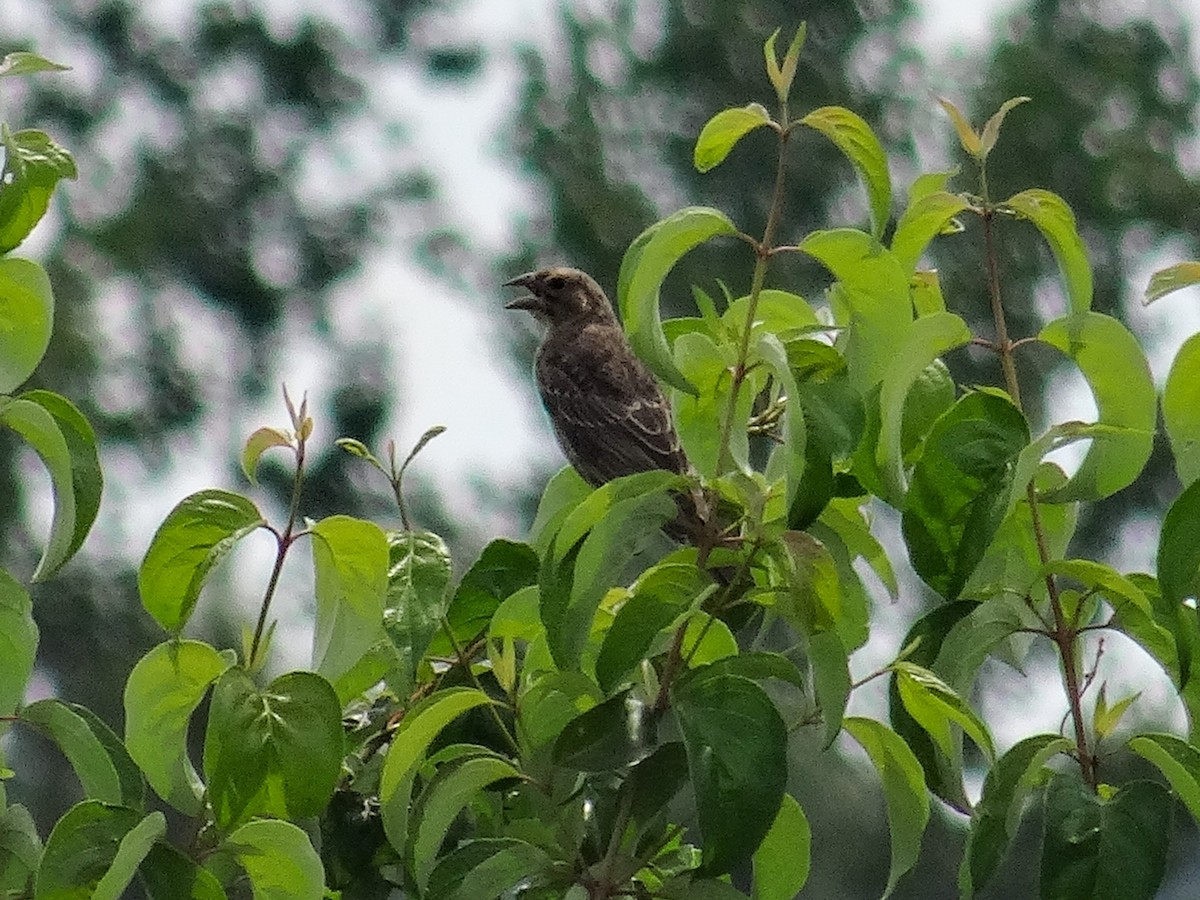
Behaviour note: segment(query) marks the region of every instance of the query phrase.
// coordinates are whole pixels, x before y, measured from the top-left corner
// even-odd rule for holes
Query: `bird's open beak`
[[[531,294],[512,301],[505,305],[505,309],[531,311],[539,308],[540,304],[537,298]],[[537,273],[530,272],[518,276],[504,283],[505,286],[529,288]]]

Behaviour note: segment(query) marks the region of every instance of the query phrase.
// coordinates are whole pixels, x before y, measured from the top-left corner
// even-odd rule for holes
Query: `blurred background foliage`
[[[979,123],[1009,96],[1035,98],[1011,116],[989,170],[995,197],[1035,185],[1059,192],[1076,212],[1096,269],[1096,308],[1126,317],[1155,262],[1197,255],[1197,81],[1188,19],[1167,1],[1145,6],[1100,0],[1032,0],[997,18],[989,43],[957,57],[922,45],[916,0],[600,0],[517,6],[541,29],[500,48],[455,31],[477,4],[362,0],[288,5],[259,0],[146,4],[125,0],[24,0],[20,27],[0,39],[0,53],[28,48],[75,67],[75,73],[27,80],[0,96],[0,112],[12,125],[46,129],[75,154],[81,173],[31,247],[51,271],[57,299],[56,337],[35,381],[76,400],[103,440],[108,492],[102,526],[64,576],[37,589],[40,689],[86,705],[119,726],[121,686],[134,660],[161,636],[138,602],[133,572],[157,522],[136,515],[144,490],[166,490],[172,468],[198,466],[223,486],[237,486],[237,446],[255,425],[280,421],[276,396],[281,354],[313,353],[324,385],[319,415],[337,432],[377,445],[403,415],[407,392],[394,336],[381,329],[349,336],[337,324],[351,298],[336,290],[369,251],[402,254],[485,309],[500,302],[489,285],[540,263],[569,261],[612,287],[625,246],[648,224],[685,203],[720,206],[750,233],[762,229],[775,145],[765,130],[747,139],[727,164],[702,177],[691,166],[691,146],[702,122],[722,107],[769,99],[760,46],[769,31],[809,21],[796,98],[799,113],[828,103],[850,107],[870,122],[887,146],[898,197],[919,171],[955,166],[959,155],[932,94],[946,94]],[[450,91],[488,77],[489,54],[508,55],[521,72],[506,126],[492,149],[529,189],[506,252],[481,259],[465,212],[448,208],[446,174],[411,141],[411,112],[372,93],[377,65],[400,62],[413,75],[411,90]],[[815,824],[811,897],[876,897],[886,880],[888,839],[873,774],[802,740],[792,788]],[[865,223],[865,202],[844,160],[815,133],[793,146],[783,240],[796,240],[814,228]],[[0,564],[28,575],[44,532],[45,492],[32,460],[0,433]],[[1014,336],[1029,335],[1064,307],[1050,256],[1020,223],[1003,223],[1003,280]],[[1177,489],[1167,456],[1159,452],[1142,480],[1083,519],[1078,541],[1100,556],[1139,521],[1157,518]],[[32,805],[43,829],[72,802],[70,772],[47,745],[19,730],[12,739],[13,798]],[[346,455],[326,454],[313,463],[304,510],[314,518],[336,512],[378,516],[387,499]],[[948,303],[984,334],[989,332],[979,233],[940,241],[935,257]],[[684,259],[663,299],[671,312],[685,312],[690,283],[714,290],[719,277],[738,295],[749,287],[750,260],[743,245],[732,243]],[[895,896],[952,898],[962,838],[953,815],[945,812],[926,835],[922,862]],[[416,485],[417,519],[448,538],[461,568],[485,539],[479,508],[454,508],[430,485]],[[499,513],[526,524],[547,471],[529,471],[526,491],[487,493]],[[990,897],[1029,896],[1035,862],[1017,845]],[[771,281],[820,299],[821,272],[798,256],[772,270]],[[991,357],[958,354],[955,375],[966,383],[1000,380]],[[511,345],[513,370],[526,371],[533,336],[514,327],[493,339]],[[1195,853],[1182,853],[1164,897],[1187,897]],[[1048,352],[1027,359],[1030,400],[1058,363]],[[206,621],[210,639],[236,646],[240,622],[215,615]],[[287,484],[283,469],[266,465],[262,480],[277,497]],[[972,187],[969,170],[954,186]]]

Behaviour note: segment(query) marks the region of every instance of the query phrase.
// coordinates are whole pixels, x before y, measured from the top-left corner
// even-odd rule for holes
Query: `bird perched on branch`
[[[505,284],[525,288],[530,294],[508,303],[506,308],[529,311],[547,329],[535,358],[535,380],[561,449],[584,480],[595,487],[618,477],[659,469],[686,475],[692,471],[672,423],[670,406],[654,376],[632,350],[606,296],[596,281],[579,269],[552,267],[518,276]],[[663,530],[678,540],[699,544],[707,533],[710,547],[712,540],[704,495],[696,491],[676,496],[681,514]]]

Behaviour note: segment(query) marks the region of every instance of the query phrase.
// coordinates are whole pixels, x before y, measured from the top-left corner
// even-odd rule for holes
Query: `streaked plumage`
[[[527,310],[547,328],[535,359],[535,375],[539,391],[563,453],[584,479],[595,487],[618,477],[656,469],[686,474],[691,470],[672,423],[670,406],[653,375],[633,352],[602,289],[590,276],[574,268],[553,267],[519,276],[506,284],[526,288],[530,294],[508,304],[507,308]],[[674,537],[693,537],[704,524],[697,512],[697,498],[680,496],[681,518],[666,530]]]

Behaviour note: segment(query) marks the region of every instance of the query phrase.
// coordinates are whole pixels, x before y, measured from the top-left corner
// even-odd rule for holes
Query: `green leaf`
[[[1003,103],[995,114],[990,117],[983,129],[980,140],[980,149],[984,159],[990,153],[998,138],[1002,124],[1007,114],[1016,107],[1032,99],[1028,97],[1020,96],[1008,100]]]
[[[243,825],[226,838],[206,864],[209,869],[223,869],[233,862],[246,873],[254,900],[321,900],[326,896],[324,884],[325,876],[321,860],[304,831],[289,822],[274,820],[257,820]]]
[[[311,527],[316,601],[316,619],[312,657],[314,670],[332,680],[349,670],[371,647],[383,631],[385,600],[389,591],[389,547],[387,535],[374,523],[337,514],[322,520]],[[397,573],[398,581],[405,581],[405,573]]]
[[[80,781],[85,797],[137,809],[143,806],[145,786],[139,771],[122,743],[106,724],[84,707],[54,699],[46,699],[27,706],[21,712],[21,719],[54,741],[66,756]]]
[[[1165,268],[1156,272],[1152,275],[1144,294],[1143,304],[1148,305],[1152,302],[1172,292],[1200,283],[1200,262],[1186,261]]]
[[[777,606],[779,613],[801,633],[810,635],[817,631],[836,628],[842,614],[842,594],[837,567],[830,551],[809,532],[786,531],[780,538],[787,555],[784,562],[787,592],[779,592]]]
[[[924,271],[917,271],[913,274],[910,284],[911,298],[917,317],[946,311],[946,304],[941,288],[938,272],[934,269]]]
[[[817,259],[837,277],[840,287],[830,293],[836,324],[844,327],[838,342],[846,358],[852,384],[863,395],[884,379],[898,342],[903,340],[914,319],[909,294],[909,280],[896,257],[872,236],[852,228],[812,232],[799,245],[801,250]]]
[[[187,755],[187,733],[190,716],[202,700],[210,685],[231,665],[231,661],[208,645],[197,641],[171,641],[154,647],[136,664],[127,681],[124,694],[126,748],[158,795],[172,806],[188,815],[199,815],[204,787]]]
[[[1118,725],[1131,705],[1142,695],[1140,691],[1125,697],[1110,706],[1107,701],[1106,684],[1102,684],[1096,701],[1093,713],[1093,730],[1098,740],[1103,740],[1109,736]]]
[[[789,510],[798,494],[806,468],[806,431],[802,406],[798,403],[792,403],[785,408],[781,432],[786,474],[786,496]],[[788,398],[799,398],[799,390],[790,366],[785,348],[776,335],[767,332],[760,335],[754,346],[754,356],[765,363],[780,386],[784,396]]]
[[[413,868],[417,883],[424,892],[437,860],[436,855],[454,821],[464,808],[484,789],[498,781],[520,777],[520,772],[507,760],[488,752],[456,759],[440,767],[413,807],[412,816],[414,831],[412,846]]]
[[[34,580],[43,580],[64,564],[73,551],[77,522],[71,452],[67,440],[54,416],[41,405],[28,399],[0,397],[0,423],[13,429],[35,450],[49,472],[54,493],[54,513],[49,540],[34,574]]]
[[[565,726],[554,743],[553,760],[556,765],[582,772],[600,772],[613,771],[632,764],[649,755],[654,749],[656,730],[650,712],[642,698],[627,689],[579,715]]]
[[[746,295],[731,302],[719,320],[730,335],[741,335],[749,325],[752,337],[768,331],[784,340],[795,334],[808,334],[820,330],[825,330],[829,327],[822,324],[813,308],[798,294],[777,289],[763,288],[759,293],[752,320],[747,322],[750,311],[750,296]]]
[[[659,306],[659,291],[664,278],[677,261],[689,250],[716,236],[737,234],[737,227],[720,210],[704,207],[688,207],[651,226],[633,242],[623,258],[618,283],[618,303],[626,332],[634,349],[656,375],[675,388],[694,394],[695,389],[675,366],[661,324]]]
[[[894,671],[889,679],[888,700],[890,726],[908,745],[922,766],[929,789],[952,808],[967,813],[971,807],[963,787],[961,741],[955,738],[950,755],[943,753],[934,742],[929,733],[908,711],[899,691],[899,676]],[[925,614],[912,625],[901,643],[903,659],[931,670],[937,659],[939,652],[951,629],[966,616],[979,608],[978,604],[968,601],[958,601],[936,607]]]
[[[25,51],[16,51],[6,55],[0,63],[0,77],[9,76],[22,76],[45,71],[68,71],[71,67],[52,62],[34,53]]]
[[[728,625],[705,612],[698,610],[688,619],[682,645],[683,652],[690,668],[698,668],[736,657],[739,651],[737,641]]]
[[[293,672],[276,678],[261,692],[242,667],[232,667],[221,675],[213,691],[204,745],[204,769],[208,784],[208,798],[218,827],[227,831],[257,816],[297,819],[318,814],[328,803],[341,772],[343,745],[340,703],[330,683],[313,672]]]
[[[813,687],[820,706],[825,725],[825,745],[831,744],[843,728],[843,715],[852,689],[848,663],[848,654],[836,631],[820,631],[809,638],[809,659],[812,670]]]
[[[120,900],[142,862],[147,856],[156,842],[166,834],[166,819],[161,811],[153,811],[147,815],[125,835],[121,839],[113,862],[96,885],[91,896],[92,900]]]
[[[1186,488],[1200,476],[1200,333],[1187,339],[1181,347],[1172,363],[1163,391],[1162,410],[1165,429],[1170,440],[1177,476]]]
[[[4,809],[0,807],[0,895],[7,897],[30,896],[33,877],[38,868],[42,852],[42,847],[34,821],[25,807],[15,804]]]
[[[0,174],[0,254],[7,253],[22,242],[45,213],[51,196],[59,180],[76,178],[77,173],[74,161],[68,152],[57,144],[44,132],[33,130],[10,132],[4,123],[0,123],[0,137],[5,153],[4,169]]]
[[[1093,277],[1085,245],[1077,230],[1074,214],[1062,198],[1047,190],[1035,188],[1023,191],[1009,198],[1004,205],[1021,217],[1029,220],[1037,227],[1049,244],[1059,265],[1066,288],[1072,314],[1080,315],[1090,311],[1093,294]]]
[[[773,824],[753,857],[753,900],[792,900],[807,880],[811,861],[811,830],[807,819],[799,803],[789,794],[784,794],[781,806]]]
[[[891,843],[891,862],[888,881],[884,896],[890,895],[901,877],[913,867],[919,854],[921,841],[930,814],[928,797],[920,764],[901,738],[881,723],[866,718],[850,717],[844,720],[844,728],[865,750],[882,779]]]
[[[876,457],[888,487],[897,498],[904,495],[903,450],[903,426],[909,391],[931,364],[945,353],[970,341],[971,334],[963,319],[951,313],[935,313],[922,317],[913,323],[903,342],[894,348],[894,356],[884,377],[880,395],[881,427]]]
[[[1155,391],[1150,371],[1137,339],[1117,320],[1099,313],[1085,312],[1050,322],[1039,334],[1038,339],[1060,350],[1074,361],[1091,387],[1098,411],[1098,423],[1106,428],[1092,437],[1092,444],[1078,471],[1062,489],[1048,493],[1049,502],[1102,499],[1130,485],[1141,472],[1151,454],[1156,421]]]
[[[934,739],[941,751],[948,757],[954,757],[955,749],[951,726],[956,724],[970,737],[989,759],[994,758],[995,748],[985,725],[963,699],[948,685],[929,670],[908,661],[900,661],[892,664],[900,697],[907,711]]]
[[[771,123],[770,113],[760,104],[752,103],[744,107],[727,109],[715,114],[702,128],[694,149],[694,166],[700,172],[708,172],[724,160],[737,142],[752,130]]]
[[[144,608],[168,631],[179,632],[188,621],[209,573],[233,548],[237,541],[263,525],[265,521],[255,505],[245,496],[218,489],[210,489],[193,494],[179,503],[158,528],[139,569],[138,586]]]
[[[979,668],[997,645],[1022,629],[1040,628],[1044,626],[1023,600],[1023,593],[1004,593],[986,601],[950,629],[943,642],[933,669],[960,694],[968,693]]]
[[[446,618],[457,641],[462,645],[470,644],[492,626],[493,618],[503,601],[522,589],[537,584],[540,568],[540,561],[536,552],[529,545],[504,539],[496,539],[487,545],[459,582],[447,609]],[[428,652],[437,655],[449,655],[454,652],[448,637],[443,632],[436,635]],[[584,491],[590,493],[591,488],[585,486]]]
[[[22,393],[17,399],[36,403],[52,416],[66,444],[70,466],[71,485],[74,501],[73,529],[60,563],[53,565],[43,561],[34,575],[34,580],[45,580],[55,573],[61,565],[78,551],[93,524],[99,509],[103,485],[103,478],[95,434],[90,424],[80,411],[66,398],[49,391],[34,390]],[[51,545],[58,542],[53,530],[59,527],[56,502],[56,518],[52,531]],[[61,527],[66,528],[65,520]]]
[[[1032,589],[1034,597],[1041,598],[1045,589],[1035,583],[1042,564],[1028,501],[1020,500],[1008,514],[1000,526],[987,549],[960,592],[962,596],[985,600],[1004,593],[1021,596]],[[1040,504],[1038,512],[1042,534],[1050,558],[1063,557],[1074,532],[1077,519],[1077,506],[1073,504]]]
[[[675,360],[681,371],[696,388],[695,394],[672,390],[672,401],[680,440],[689,460],[697,472],[706,478],[714,478],[721,474],[720,444],[721,430],[715,426],[727,413],[732,385],[730,370],[735,364],[735,351],[731,345],[719,345],[706,334],[690,333],[677,338],[674,346]],[[755,384],[742,386],[733,414],[733,426],[730,431],[728,449],[734,469],[749,472],[749,439],[745,425],[752,412],[756,394]]]
[[[525,884],[540,871],[547,870],[552,861],[543,849],[525,841],[506,837],[502,838],[486,838],[466,841],[438,861],[430,876],[424,895],[425,900],[485,900],[505,896],[518,884]]]
[[[438,535],[428,532],[401,532],[387,534],[390,557],[384,615],[384,628],[400,659],[402,679],[390,686],[399,693],[409,692],[416,683],[418,666],[429,648],[447,608],[448,588],[452,572],[450,556],[444,542]]]
[[[547,484],[542,494],[530,533],[530,543],[539,554],[543,554],[548,550],[555,535],[571,512],[592,493],[593,488],[587,484],[574,468],[568,465],[555,474]]]
[[[775,41],[781,30],[777,28],[764,44],[764,54],[767,73],[781,104],[786,104],[796,73],[800,53],[806,38],[806,22],[801,22],[787,50],[781,67],[776,56]]]
[[[560,668],[572,668],[577,665],[591,630],[595,613],[605,592],[616,583],[621,573],[621,565],[638,551],[647,539],[657,535],[663,525],[679,513],[671,491],[683,479],[665,472],[650,472],[615,480],[599,488],[568,518],[555,542],[555,551],[565,551],[577,544],[580,525],[590,527],[575,556],[559,562],[552,556],[547,556],[541,587],[541,616],[555,661]],[[596,513],[601,514],[597,520],[588,521]]]
[[[451,687],[439,691],[419,702],[408,711],[394,733],[385,760],[380,779],[379,795],[383,825],[389,839],[394,847],[401,848],[405,846],[411,780],[418,764],[433,741],[446,725],[467,711],[492,702],[490,698],[477,688]]]
[[[32,674],[38,642],[38,629],[32,617],[32,601],[25,589],[4,570],[0,568],[0,716],[11,716],[24,698],[27,682]]]
[[[986,886],[997,871],[1010,844],[1014,838],[1027,797],[1048,773],[1045,764],[1052,756],[1069,752],[1073,747],[1072,742],[1058,735],[1037,735],[1018,742],[996,761],[986,776],[981,797],[972,814],[971,826],[959,876],[959,884],[966,897]]]
[[[1153,900],[1164,875],[1167,847],[1170,836],[1171,800],[1165,787],[1150,781],[1134,781],[1123,784],[1111,800],[1102,800],[1074,773],[1055,775],[1047,788],[1045,802],[1045,832],[1041,870],[1041,896],[1047,900],[1088,900],[1099,897],[1118,897],[1122,900]]]
[[[72,807],[56,823],[46,843],[37,874],[35,900],[88,900],[97,895],[98,888],[122,850],[123,839],[139,825],[140,817],[136,811],[95,800],[86,800]],[[166,830],[161,813],[152,813],[150,819]],[[125,885],[120,885],[116,894],[107,887],[109,897],[116,897]],[[132,846],[122,859],[122,870],[126,860],[133,852]],[[119,879],[120,869],[113,879]]]
[[[570,721],[604,699],[592,678],[580,672],[561,672],[535,669],[536,677],[518,696],[517,721],[518,733],[522,746],[534,750],[545,748],[554,741]],[[526,662],[526,672],[531,669],[530,663]]]
[[[868,195],[873,236],[877,239],[881,238],[887,223],[890,209],[891,191],[886,155],[878,139],[864,119],[849,110],[839,106],[828,106],[814,110],[801,119],[801,123],[819,131],[832,141],[853,164],[862,179]]]
[[[607,694],[646,656],[658,635],[697,600],[710,583],[693,564],[665,563],[648,569],[631,588],[632,595],[619,609],[605,637],[596,661],[596,676],[602,690]]]
[[[279,447],[292,447],[292,441],[286,433],[276,428],[262,427],[255,430],[247,439],[243,447],[241,458],[241,468],[250,484],[256,484],[256,472],[259,459],[266,450]]]
[[[960,196],[942,191],[936,191],[911,202],[901,215],[892,238],[891,251],[903,269],[910,277],[914,274],[922,254],[933,238],[944,232],[947,225],[954,217],[970,207],[969,203]]]
[[[201,868],[187,856],[170,845],[160,843],[153,846],[139,868],[140,879],[150,900],[228,900],[227,895],[214,875],[206,870]]]
[[[54,300],[50,281],[44,269],[34,261],[12,258],[0,259],[0,322],[7,323],[0,331],[0,394],[11,393],[31,376],[44,355],[49,343],[53,324]]]
[[[946,98],[938,97],[937,100],[949,116],[957,134],[961,145],[968,154],[978,160],[982,160],[985,155],[983,151],[981,138],[954,104]]]
[[[787,730],[773,703],[758,685],[746,678],[699,669],[673,686],[672,704],[685,744],[701,832],[704,840],[702,869],[709,875],[723,874],[751,857],[770,829],[782,802],[787,773]]]
[[[1029,442],[1028,426],[1022,414],[1003,396],[981,391],[967,394],[936,422],[925,441],[923,452],[913,471],[902,519],[902,530],[912,563],[919,575],[944,598],[955,599],[987,549],[1006,515],[1016,457]]]
[[[1195,540],[1200,531],[1200,480],[1193,483],[1180,494],[1172,504],[1163,522],[1157,554],[1157,572],[1164,600],[1173,605],[1181,604],[1186,598],[1195,596],[1200,585],[1197,577],[1200,573],[1200,541]]]
[[[1170,734],[1142,734],[1131,738],[1128,743],[1129,748],[1146,759],[1158,768],[1195,820],[1200,822],[1200,751],[1183,740]]]

